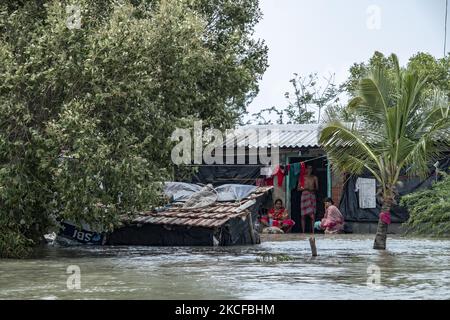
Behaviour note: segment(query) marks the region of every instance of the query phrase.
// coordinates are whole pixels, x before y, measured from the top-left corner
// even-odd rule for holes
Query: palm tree
[[[379,183],[382,189],[382,212],[389,212],[396,203],[396,188],[400,175],[404,173],[424,177],[429,171],[429,164],[450,147],[450,123],[449,104],[446,95],[437,91],[430,97],[423,96],[426,79],[420,76],[410,68],[400,69],[397,57],[393,54],[394,70],[386,70],[382,68],[374,68],[368,76],[360,80],[356,96],[348,103],[347,110],[355,115],[356,122],[349,124],[332,118],[326,123],[321,131],[319,140],[336,169],[352,174],[360,174],[365,171],[371,173]],[[381,218],[381,213],[373,249],[385,249],[388,225]]]

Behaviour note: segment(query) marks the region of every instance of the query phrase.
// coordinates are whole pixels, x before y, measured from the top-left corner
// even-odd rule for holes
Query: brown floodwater
[[[372,250],[373,235],[358,235],[316,236],[316,243],[319,255],[311,258],[309,243],[306,238],[298,235],[265,235],[262,244],[253,246],[223,247],[102,247],[86,246],[72,247],[48,246],[38,250],[33,258],[22,260],[0,260],[0,299],[450,299],[450,239],[437,240],[414,238],[389,237],[387,251]],[[73,275],[66,272],[70,265],[80,270],[79,282],[73,281]],[[79,288],[72,284],[79,283]]]

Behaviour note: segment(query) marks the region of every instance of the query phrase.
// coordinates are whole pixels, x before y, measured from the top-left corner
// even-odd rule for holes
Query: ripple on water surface
[[[261,245],[229,247],[49,247],[39,250],[32,259],[18,260],[0,260],[0,299],[236,299],[420,299],[450,299],[450,240],[411,239],[399,238],[388,239],[388,251],[378,251],[371,249],[373,240],[372,236],[347,235],[328,237],[317,235],[316,240],[319,256],[314,258],[310,256],[309,242],[305,238],[280,241],[280,237],[268,237]],[[70,264],[79,266],[81,273],[81,289],[73,290],[67,289],[67,268]],[[367,284],[370,266],[380,269],[380,284],[375,287]]]

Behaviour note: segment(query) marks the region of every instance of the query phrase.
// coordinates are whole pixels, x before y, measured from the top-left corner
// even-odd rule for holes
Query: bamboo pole
[[[317,256],[317,250],[315,242],[315,237],[310,237],[309,240],[310,245],[312,254],[313,257]]]
[[[252,243],[252,244],[256,244],[256,241],[254,231],[252,219],[252,214],[250,211],[248,215],[249,230]]]

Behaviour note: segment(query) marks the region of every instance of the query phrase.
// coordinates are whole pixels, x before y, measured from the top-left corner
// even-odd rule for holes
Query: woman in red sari
[[[286,233],[290,232],[290,231],[295,223],[293,220],[288,218],[288,214],[284,207],[283,208],[283,203],[281,199],[276,199],[274,206],[269,212],[267,217],[261,217],[261,223],[267,227],[271,227],[272,226],[277,227],[281,229]],[[272,225],[269,223],[272,222]]]

